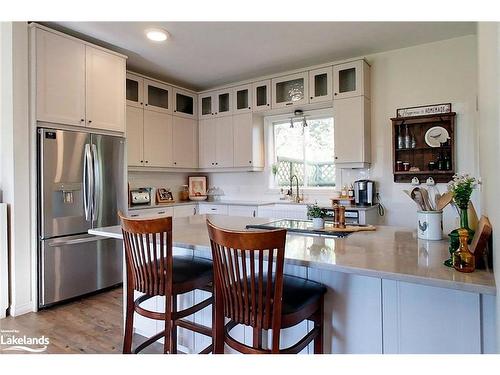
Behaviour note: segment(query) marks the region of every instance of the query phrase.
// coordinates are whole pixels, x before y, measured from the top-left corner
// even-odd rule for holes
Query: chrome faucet
[[[296,175],[292,175],[290,179],[290,184],[289,195],[291,200],[296,203],[300,203],[303,199],[300,197],[299,190],[299,181],[297,176]],[[293,190],[293,181],[294,177],[296,181],[296,194],[294,197]]]

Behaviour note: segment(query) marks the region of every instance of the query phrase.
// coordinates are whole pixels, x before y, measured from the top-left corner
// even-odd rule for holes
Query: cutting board
[[[316,230],[318,231],[322,231],[328,233],[348,233],[364,231],[375,231],[376,227],[372,225],[360,226],[354,226],[346,225],[346,227],[344,228],[329,227],[321,230]]]
[[[489,262],[488,255],[486,252],[489,240],[491,236],[492,232],[492,228],[491,224],[489,220],[486,216],[481,216],[481,219],[479,221],[478,226],[470,246],[470,251],[475,255],[476,269],[484,269]]]

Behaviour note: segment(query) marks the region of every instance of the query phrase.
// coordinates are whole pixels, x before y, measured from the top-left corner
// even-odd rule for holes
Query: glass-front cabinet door
[[[309,95],[310,103],[323,102],[332,100],[333,94],[332,95],[333,89],[333,72],[332,67],[327,67],[309,71]]]
[[[135,107],[142,108],[143,106],[143,97],[144,79],[141,77],[127,72],[126,77],[126,96],[127,104]]]
[[[253,102],[253,111],[255,112],[270,109],[271,99],[271,80],[263,80],[265,81],[256,82],[252,84]]]
[[[172,113],[172,90],[171,86],[166,85],[155,81],[144,79],[144,103],[145,109],[151,110],[164,113]]]
[[[232,115],[233,97],[233,89],[227,89],[217,92],[215,95],[216,102],[215,103],[215,115],[220,117],[221,116]]]
[[[251,112],[253,103],[252,102],[252,86],[251,84],[245,85],[234,88],[233,93],[233,114]]]
[[[190,118],[196,118],[197,112],[196,98],[196,94],[181,89],[175,88],[173,90],[173,96],[174,100],[173,111],[176,116]]]
[[[339,99],[359,96],[364,95],[369,98],[369,71],[367,63],[363,60],[360,60],[352,62],[333,66],[334,99]]]
[[[200,119],[213,117],[215,114],[215,95],[213,92],[211,93],[198,94],[198,111],[199,117]]]
[[[308,89],[308,72],[305,72],[272,79],[272,108],[280,108],[297,104],[305,104],[309,102]]]

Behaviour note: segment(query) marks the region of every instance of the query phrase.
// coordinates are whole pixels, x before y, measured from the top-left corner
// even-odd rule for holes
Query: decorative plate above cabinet
[[[282,108],[294,105],[307,104],[309,100],[308,93],[309,93],[308,86],[308,72],[304,72],[302,73],[294,74],[272,79],[272,108]]]

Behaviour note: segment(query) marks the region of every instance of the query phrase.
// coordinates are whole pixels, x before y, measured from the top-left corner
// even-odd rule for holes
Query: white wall
[[[483,182],[481,194],[484,212],[489,218],[494,229],[493,235],[494,265],[497,290],[497,296],[500,296],[500,230],[500,206],[498,202],[498,187],[500,183],[499,169],[500,155],[500,104],[500,27],[498,23],[479,23],[478,28],[478,93],[479,115],[479,142],[480,168],[483,178]],[[500,298],[497,298],[497,342],[500,342]],[[499,347],[496,352],[500,352]]]
[[[31,211],[30,192],[29,146],[28,97],[28,39],[27,22],[3,22],[1,26],[1,36],[2,40],[1,51],[1,72],[2,76],[1,87],[1,114],[0,137],[1,169],[0,188],[3,194],[3,201],[9,205],[10,269],[10,284],[11,288],[10,307],[10,315],[17,315],[33,310],[35,292],[32,287],[33,263],[32,264],[30,215]]]

